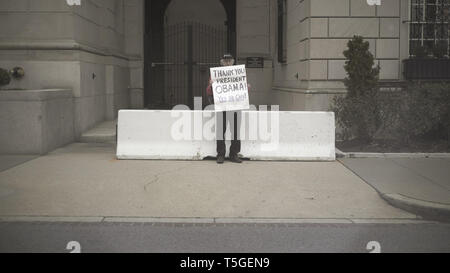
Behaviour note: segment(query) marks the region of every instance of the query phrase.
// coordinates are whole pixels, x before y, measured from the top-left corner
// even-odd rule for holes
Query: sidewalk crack
[[[144,185],[144,191],[147,192],[147,187],[158,182],[159,178],[159,174],[157,174],[153,177],[155,178],[151,180],[151,181]]]
[[[154,175],[153,179],[149,181],[149,182],[144,185],[144,191],[147,192],[147,189],[150,185],[155,184],[159,181],[160,177],[160,176],[165,175],[172,173],[174,173],[180,171],[189,167],[191,166],[185,166],[176,169],[167,171],[159,172],[155,174]]]

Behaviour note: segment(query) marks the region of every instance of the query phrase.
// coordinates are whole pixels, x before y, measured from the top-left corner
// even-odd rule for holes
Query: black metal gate
[[[204,106],[206,103],[206,87],[208,83],[209,75],[209,68],[218,66],[220,58],[223,54],[227,52],[227,37],[229,37],[226,26],[211,26],[195,22],[183,22],[175,25],[165,26],[163,34],[159,36],[164,38],[163,54],[158,59],[163,61],[152,62],[151,67],[151,90],[157,94],[161,94],[159,103],[150,108],[162,108],[169,109],[176,105],[181,104],[188,105],[192,110],[194,97],[202,97]]]

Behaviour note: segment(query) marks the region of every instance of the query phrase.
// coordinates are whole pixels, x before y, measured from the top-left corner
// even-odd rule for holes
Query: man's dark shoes
[[[217,163],[219,164],[223,164],[225,160],[225,156],[221,155],[218,155],[217,158]]]
[[[238,155],[230,155],[230,161],[234,163],[242,163],[242,161],[239,157]]]

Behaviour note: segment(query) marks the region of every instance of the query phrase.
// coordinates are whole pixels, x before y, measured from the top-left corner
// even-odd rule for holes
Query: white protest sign
[[[249,101],[247,79],[246,70],[245,65],[237,65],[235,66],[227,66],[212,68],[210,69],[211,75],[215,107],[215,111],[226,111],[249,110]]]

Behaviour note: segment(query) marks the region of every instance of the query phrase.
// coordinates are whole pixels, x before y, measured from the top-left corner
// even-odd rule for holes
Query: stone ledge
[[[0,91],[0,115],[2,118],[0,121],[0,153],[20,155],[24,154],[31,155],[42,155],[74,141],[74,98],[71,90],[67,89],[45,89],[43,90],[20,90]]]
[[[343,158],[450,158],[450,153],[380,153],[358,152],[345,152],[339,151],[339,155]]]
[[[311,89],[295,88],[291,88],[277,87],[275,86],[271,88],[276,91],[287,92],[305,94],[346,94],[347,92],[346,90],[340,89]]]
[[[0,90],[0,101],[44,101],[54,99],[65,98],[69,98],[73,97],[72,90],[68,89],[44,89],[40,90]]]
[[[74,40],[19,40],[15,41],[6,41],[8,42],[0,41],[0,50],[78,50],[99,55],[104,56],[111,56],[129,61],[141,60],[142,58],[135,55],[126,55],[122,53],[116,51],[103,48],[103,49],[98,48],[84,44],[78,42]]]

